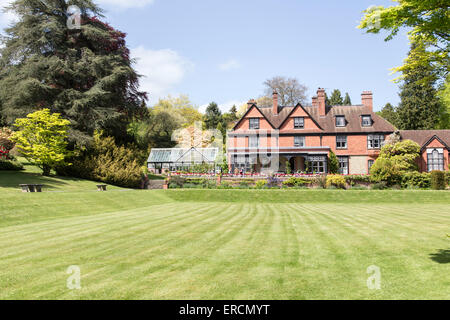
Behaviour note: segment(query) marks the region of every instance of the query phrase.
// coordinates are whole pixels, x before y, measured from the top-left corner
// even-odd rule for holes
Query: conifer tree
[[[348,93],[346,93],[345,96],[343,103],[343,105],[348,106],[352,105],[351,99]]]
[[[207,129],[216,129],[218,125],[218,124],[223,122],[222,115],[222,114],[218,106],[215,102],[211,102],[208,106],[205,113],[204,120]]]
[[[436,128],[439,122],[442,109],[441,103],[435,85],[437,78],[434,68],[430,65],[422,65],[418,64],[414,69],[410,69],[405,75],[400,94],[401,102],[397,109],[397,124],[399,129],[406,130],[423,130]],[[414,43],[409,55],[409,59],[415,59],[420,53]]]
[[[339,105],[343,105],[343,98],[342,98],[340,90],[336,89],[332,92],[332,94],[329,100],[329,104],[332,106]]]
[[[14,0],[8,9],[18,16],[17,22],[5,30],[6,36],[2,39],[0,54],[0,91],[1,113],[7,124],[12,124],[14,120],[37,110],[48,108],[71,122],[70,138],[73,142],[84,143],[92,136],[95,130],[103,130],[105,134],[123,138],[126,132],[126,125],[129,120],[143,111],[143,102],[146,98],[146,94],[138,90],[138,75],[133,68],[129,50],[126,45],[125,34],[115,29],[102,21],[102,10],[91,0]],[[68,23],[68,11],[70,4],[79,7],[81,25],[72,29]]]
[[[379,112],[376,113],[381,116],[383,118],[388,121],[395,126],[397,126],[398,120],[396,109],[392,104],[388,103],[382,108],[383,109]]]

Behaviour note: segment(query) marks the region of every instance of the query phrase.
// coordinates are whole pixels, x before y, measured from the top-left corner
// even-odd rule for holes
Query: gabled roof
[[[450,149],[450,130],[401,130],[400,133],[402,140],[411,140],[419,144],[422,148],[425,147],[435,139],[435,138],[439,140],[446,148]]]
[[[292,108],[288,107],[286,109],[290,110],[289,114],[285,117],[283,121],[279,124],[278,128],[281,128],[284,124],[292,115],[298,108],[301,108],[313,121],[317,126],[320,129],[322,129],[320,125],[319,124],[300,103],[296,106]]]
[[[269,118],[267,118],[265,113],[261,111],[263,109],[256,106],[258,105],[254,104],[249,108],[248,108],[244,115],[238,120],[233,128],[234,131],[238,125],[243,121],[252,109],[257,109],[262,115],[267,122],[271,125],[273,129],[277,129],[276,128]]]
[[[362,105],[346,106],[337,106],[327,107],[327,112],[325,116],[319,116],[318,111],[319,113],[318,107],[308,106],[304,107],[300,104],[296,106],[285,106],[279,107],[279,111],[277,115],[273,114],[271,107],[258,107],[254,105],[250,108],[238,122],[234,128],[234,131],[236,128],[253,108],[257,109],[271,125],[275,129],[280,129],[286,120],[290,117],[297,107],[301,107],[311,118],[322,131],[326,133],[371,133],[369,132],[391,133],[395,131],[395,127],[386,120],[373,112],[371,108]],[[336,127],[335,122],[335,118],[337,115],[344,115],[348,124],[344,127]],[[370,127],[363,127],[361,117],[364,115],[371,115],[374,124]],[[307,133],[305,130],[301,132]]]
[[[308,112],[319,124],[324,131],[328,133],[355,133],[362,132],[367,133],[374,132],[394,132],[395,128],[393,125],[383,118],[374,113],[371,108],[361,105],[355,105],[351,106],[335,106],[326,108],[328,111],[325,116],[319,116],[317,107],[309,106],[305,108]],[[369,115],[372,117],[373,125],[369,127],[362,127],[362,115]],[[336,127],[335,116],[345,116],[346,122],[347,123],[345,127]]]

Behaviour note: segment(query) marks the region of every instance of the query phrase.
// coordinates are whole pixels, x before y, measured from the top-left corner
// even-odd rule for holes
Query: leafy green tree
[[[418,171],[418,167],[416,161],[420,154],[420,147],[417,143],[410,140],[406,140],[387,144],[381,149],[380,155],[371,168],[371,173],[376,181],[385,181],[388,185],[392,185],[401,183],[402,177],[406,172]]]
[[[417,67],[408,71],[405,76],[400,92],[401,102],[397,109],[397,126],[403,130],[410,130],[433,129],[437,127],[439,122],[442,110],[442,106],[440,100],[437,95],[438,93],[435,88],[436,78],[436,74],[434,68],[429,65],[418,65]],[[414,59],[417,51],[414,44],[410,53],[410,59]]]
[[[152,109],[154,114],[161,112],[167,112],[171,114],[175,117],[178,122],[180,126],[185,128],[191,126],[198,121],[202,121],[202,115],[194,105],[192,104],[187,95],[181,95],[177,97],[172,97],[170,94],[168,97],[163,99],[159,99],[158,103],[154,105]]]
[[[328,160],[328,166],[329,172],[333,174],[337,174],[339,171],[339,161],[336,155],[333,151],[330,151],[330,152]]]
[[[343,104],[343,98],[342,98],[340,90],[336,89],[334,90],[333,90],[332,94],[329,100],[329,104],[332,106],[344,105]]]
[[[450,129],[450,74],[446,79],[445,83],[442,85],[438,93],[438,95],[441,101],[442,106],[440,107],[442,108],[441,113],[441,117],[437,128],[440,129]]]
[[[12,138],[21,154],[32,163],[33,163],[43,170],[43,175],[48,176],[52,168],[64,164],[66,158],[70,153],[66,150],[67,144],[68,130],[70,121],[61,118],[60,114],[55,113],[51,113],[49,109],[44,109],[30,114],[25,118],[17,118],[14,125],[19,129],[13,134]]]
[[[388,121],[395,126],[397,126],[398,119],[396,109],[389,103],[387,103],[382,109],[379,113],[378,111],[377,114],[381,116],[383,118]]]
[[[422,51],[419,59],[409,60],[405,60],[404,66],[394,69],[397,71],[402,72],[404,77],[409,70],[414,69],[421,65],[427,65],[431,63],[437,73],[444,76],[448,73],[450,40],[450,21],[449,16],[450,2],[443,0],[431,0],[427,1],[419,0],[395,0],[398,4],[394,6],[385,7],[381,6],[372,6],[363,12],[365,13],[358,28],[363,29],[368,33],[373,33],[377,34],[383,30],[388,31],[388,35],[385,40],[388,41],[394,38],[403,27],[409,29],[409,36],[411,43],[418,43],[426,49]]]
[[[222,114],[218,106],[215,102],[211,102],[208,106],[205,113],[204,118],[206,129],[216,129],[219,124],[223,122],[222,115]]]
[[[91,0],[52,1],[22,0],[14,0],[10,6],[10,11],[18,17],[18,21],[10,27],[5,29],[6,36],[2,38],[0,45],[0,90],[1,112],[8,124],[12,124],[16,118],[24,116],[31,112],[45,108],[58,113],[71,122],[69,137],[72,142],[83,144],[89,142],[95,130],[102,129],[108,134],[121,139],[125,137],[128,121],[142,112],[146,94],[138,90],[138,75],[132,66],[133,62],[125,41],[125,34],[102,22],[102,10]],[[77,5],[81,12],[81,29],[69,29],[66,15],[69,5]]]
[[[348,106],[352,105],[351,99],[348,92],[347,94],[346,92],[345,97],[343,103],[343,105]]]

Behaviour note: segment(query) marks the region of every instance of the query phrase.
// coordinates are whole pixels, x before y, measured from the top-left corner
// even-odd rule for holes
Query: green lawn
[[[0,172],[0,299],[388,299],[450,299],[450,237],[450,192],[424,191],[250,190],[177,190],[137,191],[114,188],[107,192],[96,192],[95,183],[71,179],[49,178],[47,191],[40,194],[22,194],[15,185],[29,178],[42,179],[28,172],[17,174]],[[81,290],[66,289],[67,268],[74,264],[81,268]],[[381,290],[369,290],[366,284],[368,267],[373,265],[381,268]]]

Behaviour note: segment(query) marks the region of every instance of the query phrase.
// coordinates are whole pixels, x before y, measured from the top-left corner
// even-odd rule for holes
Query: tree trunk
[[[49,176],[51,171],[51,167],[47,165],[43,164],[42,167],[43,172],[43,176]]]

